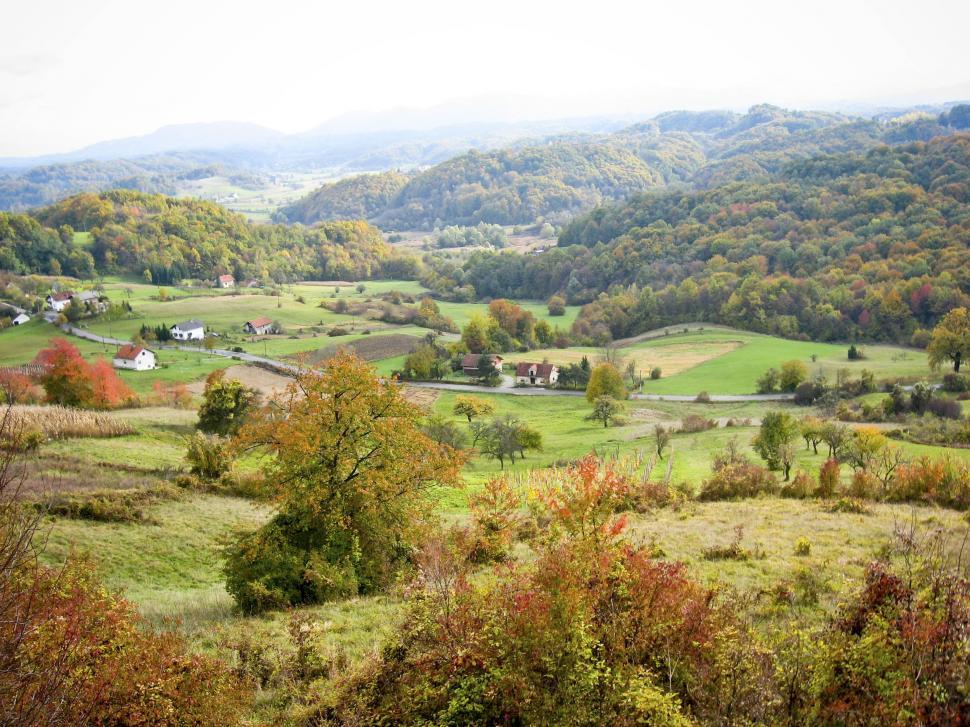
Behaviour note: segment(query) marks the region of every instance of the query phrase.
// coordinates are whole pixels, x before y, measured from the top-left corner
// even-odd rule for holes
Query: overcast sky
[[[147,133],[165,124],[225,120],[251,121],[287,132],[302,131],[340,113],[435,105],[452,99],[497,94],[541,95],[526,116],[642,112],[674,108],[744,107],[759,100],[801,108],[844,100],[947,100],[970,87],[970,2],[913,1],[763,2],[608,0],[537,2],[529,0],[372,2],[368,0],[259,1],[169,0],[163,3],[68,0],[13,1],[4,4],[0,67],[0,157],[66,151],[101,140]]]

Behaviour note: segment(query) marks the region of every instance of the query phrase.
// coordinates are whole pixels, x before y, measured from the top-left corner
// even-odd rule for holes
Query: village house
[[[225,289],[235,287],[235,278],[231,275],[226,274],[224,275],[220,275],[216,280],[216,287]]]
[[[61,312],[70,305],[74,296],[73,292],[69,291],[65,291],[49,294],[46,298],[46,302],[49,309],[56,312]]]
[[[14,318],[13,317],[12,324],[15,326],[21,325],[26,323],[30,321],[30,316],[24,313],[21,313]]]
[[[244,324],[243,329],[245,332],[257,335],[264,335],[273,332],[273,322],[271,318],[264,316],[262,316],[255,319],[248,321]]]
[[[125,344],[115,354],[113,361],[113,366],[117,368],[141,371],[154,369],[156,365],[156,358],[154,352],[143,347],[132,344]]]
[[[480,375],[478,366],[481,355],[488,355],[495,370],[502,372],[503,358],[495,354],[482,354],[468,353],[463,356],[462,363],[462,368],[465,375],[472,376],[476,376]]]
[[[108,300],[96,291],[84,291],[73,295],[72,304],[76,304],[83,305],[85,308],[93,313],[101,313],[108,309]]]
[[[173,325],[170,329],[170,333],[173,339],[181,341],[192,340],[202,340],[205,336],[205,331],[204,324],[196,318]]]
[[[518,362],[516,366],[515,380],[517,384],[537,385],[541,386],[554,384],[558,381],[559,375],[558,367],[554,364],[544,363]]]

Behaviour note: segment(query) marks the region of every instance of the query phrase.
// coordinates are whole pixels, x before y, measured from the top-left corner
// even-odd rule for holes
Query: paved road
[[[449,391],[488,393],[498,393],[521,396],[554,396],[581,397],[586,395],[581,391],[535,387],[516,387],[511,376],[503,375],[501,386],[490,388],[476,385],[445,382],[408,382],[409,386]],[[295,364],[247,353],[241,353],[218,348],[207,350],[198,345],[171,344],[154,346],[159,349],[206,353],[264,366],[286,373],[297,374],[301,368]],[[710,394],[710,401],[715,403],[769,401],[792,401],[795,394],[787,393],[742,395]],[[128,344],[130,341],[99,335],[69,324],[60,325],[61,330],[77,337],[99,343],[118,346]],[[648,401],[693,402],[697,397],[690,395],[646,394],[632,393],[629,399]],[[46,319],[54,323],[57,314],[45,314]]]

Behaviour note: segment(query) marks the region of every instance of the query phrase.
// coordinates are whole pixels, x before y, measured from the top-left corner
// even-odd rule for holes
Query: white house
[[[49,294],[46,298],[46,302],[50,310],[57,312],[61,312],[71,304],[74,294],[68,291]]]
[[[154,369],[156,365],[156,358],[154,352],[145,348],[131,344],[126,344],[117,351],[113,359],[113,366],[116,368],[128,369],[140,371]]]
[[[235,278],[231,275],[226,274],[224,275],[220,275],[216,280],[216,287],[223,288],[230,288],[235,286]]]
[[[173,339],[181,341],[192,340],[202,340],[205,336],[204,324],[195,318],[190,320],[176,324],[170,328],[170,333]]]
[[[539,363],[521,362],[516,365],[516,383],[520,384],[537,385],[541,385],[554,384],[558,381],[559,375],[558,367],[553,364],[547,363]]]
[[[15,317],[12,321],[13,326],[21,325],[30,321],[30,316],[24,313],[21,313]]]
[[[248,321],[244,324],[243,329],[245,332],[257,335],[264,335],[272,332],[273,328],[273,320],[266,316],[262,316],[255,319]]]

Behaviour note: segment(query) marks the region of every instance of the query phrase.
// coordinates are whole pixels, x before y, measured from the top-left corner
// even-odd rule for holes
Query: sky
[[[133,2],[74,0],[11,1],[2,9],[4,43],[0,44],[0,157],[65,152],[98,141],[147,133],[167,124],[233,120],[258,123],[288,133],[301,132],[340,114],[438,105],[455,99],[520,98],[522,118],[652,113],[673,108],[743,108],[762,101],[795,108],[827,108],[838,102],[940,102],[970,95],[970,3],[954,1],[723,2],[631,0],[479,1],[268,0]]]

